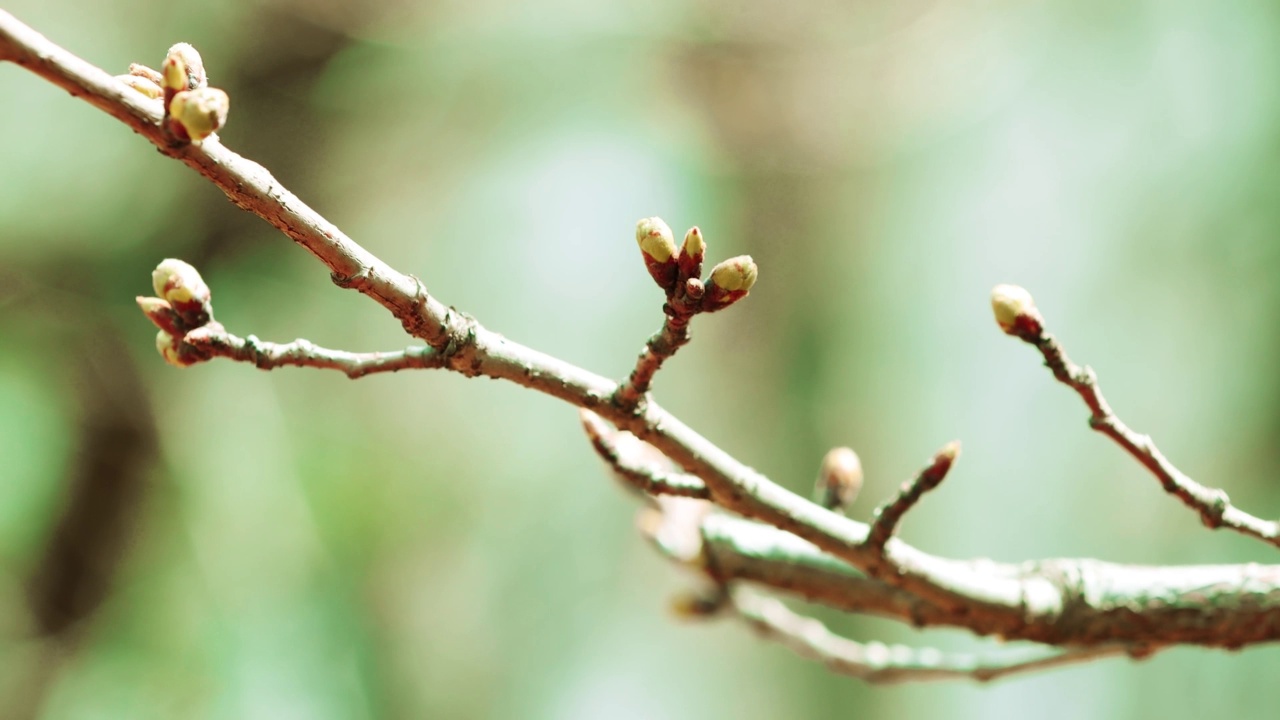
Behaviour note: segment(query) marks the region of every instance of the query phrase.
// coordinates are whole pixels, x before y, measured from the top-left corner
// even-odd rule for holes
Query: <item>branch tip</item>
[[[1043,319],[1030,293],[1022,287],[1009,284],[1001,284],[994,287],[991,292],[991,303],[996,322],[1003,332],[1020,338],[1028,342],[1035,342],[1043,333]]]

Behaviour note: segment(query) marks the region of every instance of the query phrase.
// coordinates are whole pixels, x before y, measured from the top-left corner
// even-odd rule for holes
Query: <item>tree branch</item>
[[[861,643],[835,634],[819,621],[796,613],[781,602],[738,587],[731,592],[730,607],[763,637],[780,643],[799,655],[820,662],[832,671],[877,684],[932,680],[970,679],[985,682],[1013,674],[1090,661],[1103,657],[1125,654],[1129,651],[1125,645],[1114,643],[1055,651],[1032,648],[984,654],[949,653],[933,648],[919,648],[875,642]]]
[[[588,410],[648,444],[680,466],[689,476],[662,475],[637,467],[632,481],[651,493],[667,491],[710,498],[719,508],[770,524],[787,543],[808,543],[830,568],[841,562],[876,577],[874,585],[885,606],[906,605],[911,622],[936,617],[977,632],[1065,646],[1094,646],[1187,643],[1233,647],[1280,638],[1280,567],[1251,565],[1190,568],[1143,568],[1077,560],[1047,561],[1016,566],[986,561],[957,561],[927,554],[891,536],[897,521],[933,480],[922,479],[883,514],[872,543],[872,529],[798,497],[726,453],[652,401],[645,391],[654,371],[681,343],[653,343],[654,363],[642,358],[628,387],[500,336],[431,296],[416,277],[398,272],[360,246],[279,184],[265,168],[230,151],[213,135],[201,143],[178,142],[161,127],[162,108],[103,71],[80,60],[0,10],[0,58],[11,60],[121,120],[167,155],[187,164],[220,188],[235,204],[264,218],[326,265],[335,284],[362,292],[388,309],[409,334],[426,342],[428,348],[404,350],[404,359],[475,376],[505,379]],[[1150,443],[1119,423],[1098,393],[1090,372],[1074,367],[1048,335],[1037,342],[1056,375],[1079,392],[1094,413],[1094,426],[1112,436],[1162,479],[1166,488],[1200,511],[1205,519],[1277,544],[1277,527],[1232,509],[1221,491],[1208,491],[1177,472]],[[188,324],[181,329],[205,351],[268,364],[302,364],[343,369],[389,368],[365,355],[323,351],[300,341],[284,347],[235,338],[210,325]],[[698,305],[702,313],[720,309],[746,294],[755,277],[755,265],[746,257],[728,260],[713,269]],[[662,258],[644,249],[650,272],[674,296],[668,278],[698,280],[674,252]],[[687,516],[712,522],[705,499],[661,498],[697,509]],[[686,294],[701,283],[684,285]]]
[[[1280,548],[1280,523],[1261,519],[1235,507],[1224,490],[1209,488],[1194,481],[1170,462],[1156,446],[1150,436],[1133,431],[1115,414],[1102,394],[1094,371],[1089,367],[1075,364],[1055,337],[1045,329],[1043,318],[1028,292],[1020,287],[1003,285],[992,291],[998,321],[1006,332],[1037,348],[1056,379],[1076,392],[1090,410],[1090,427],[1110,438],[1153,474],[1165,490],[1198,513],[1204,525],[1212,529],[1226,528]],[[999,321],[1002,310],[1008,320]]]
[[[407,369],[430,369],[443,367],[439,352],[429,347],[412,347],[397,351],[364,353],[357,353],[320,347],[303,338],[283,344],[262,341],[252,335],[242,338],[211,325],[205,325],[186,334],[183,341],[209,355],[250,363],[263,370],[286,366],[307,367],[338,370],[355,379],[374,373],[391,372]]]

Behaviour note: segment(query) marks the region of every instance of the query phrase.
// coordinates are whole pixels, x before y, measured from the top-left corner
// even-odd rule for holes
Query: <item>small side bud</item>
[[[146,66],[136,63],[131,63],[129,67],[129,74],[149,80],[158,87],[162,87],[164,83],[162,74]]]
[[[636,238],[649,273],[660,287],[669,293],[675,284],[678,267],[677,251],[671,229],[661,218],[653,217],[639,220],[636,226]]]
[[[138,75],[129,74],[116,76],[116,78],[134,90],[151,99],[158,99],[162,97],[163,91],[160,86],[149,79]]]
[[[705,295],[705,287],[702,281],[696,277],[689,277],[685,283],[685,292],[687,297],[694,301],[699,301]]]
[[[859,456],[849,447],[837,447],[829,451],[822,460],[815,490],[815,501],[827,509],[839,512],[846,512],[856,499],[863,482],[863,472]]]
[[[161,262],[152,273],[153,289],[167,302],[183,321],[189,329],[203,325],[212,320],[211,291],[196,269],[188,263],[177,259],[170,258]]]
[[[716,265],[711,273],[702,302],[702,311],[707,312],[714,312],[729,306],[747,295],[756,281],[758,274],[758,268],[750,256],[744,255],[731,258]]]
[[[181,335],[183,331],[180,317],[168,302],[160,298],[140,296],[136,298],[137,304],[152,323],[162,330],[174,335]]]
[[[156,349],[166,362],[177,367],[188,367],[204,359],[192,348],[183,344],[179,339],[164,330],[160,330],[156,337]]]
[[[1029,292],[1020,286],[1005,284],[994,286],[991,295],[991,303],[996,322],[1004,333],[1030,341],[1037,339],[1043,334],[1043,318]]]
[[[685,279],[700,278],[702,273],[702,264],[705,256],[706,246],[703,236],[699,228],[694,226],[686,234],[680,252],[678,261],[679,269],[679,277]]]
[[[169,106],[170,120],[178,125],[190,141],[199,142],[210,136],[225,124],[229,109],[229,96],[221,89],[206,87],[177,93],[172,99]]]
[[[723,608],[727,599],[723,592],[712,593],[693,591],[682,591],[673,596],[670,602],[670,609],[677,618],[689,620],[702,619],[715,615]]]
[[[175,93],[181,91],[202,88],[207,86],[207,78],[202,59],[198,51],[190,44],[184,42],[175,44],[169,49],[163,66],[164,86],[172,89]]]

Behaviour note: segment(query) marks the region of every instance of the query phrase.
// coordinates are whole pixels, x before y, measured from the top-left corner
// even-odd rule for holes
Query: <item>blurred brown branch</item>
[[[427,345],[391,354],[360,354],[319,348],[302,340],[282,346],[230,335],[213,318],[208,289],[191,266],[160,265],[154,285],[159,298],[141,298],[144,311],[161,329],[159,348],[168,361],[185,367],[220,355],[266,368],[293,365],[338,369],[353,377],[381,370],[443,367],[463,374],[504,379],[579,406],[595,448],[624,480],[654,501],[642,516],[641,529],[668,557],[701,571],[718,588],[711,600],[691,603],[696,613],[719,614],[728,608],[765,635],[833,667],[870,680],[902,680],[954,676],[982,679],[1118,653],[1139,657],[1177,643],[1232,648],[1280,639],[1280,566],[1139,567],[1081,559],[1046,560],[1014,565],[982,560],[960,561],[927,554],[893,536],[900,518],[949,471],[956,453],[950,445],[868,526],[791,493],[717,447],[658,405],[647,392],[657,369],[687,341],[691,316],[722,309],[745,296],[756,278],[756,265],[746,256],[723,261],[701,279],[705,243],[695,227],[679,249],[660,219],[643,220],[637,236],[647,270],[666,294],[664,327],[651,338],[627,382],[618,383],[502,337],[429,294],[420,279],[395,270],[353,241],[277,182],[265,168],[225,148],[214,134],[192,143],[166,123],[171,86],[159,102],[57,46],[4,12],[0,12],[0,59],[14,62],[118,118],[165,154],[187,164],[221,189],[236,205],[263,218],[323,262],[338,286],[357,290],[387,308],[409,334]],[[1102,401],[1091,372],[1072,365],[1044,329],[1028,295],[1025,302],[995,305],[1001,327],[1040,348],[1057,376],[1082,394],[1094,414],[1094,426],[1112,436],[1214,527],[1227,526],[1276,545],[1277,527],[1231,508],[1224,493],[1203,488],[1173,468],[1148,440],[1129,431]],[[845,640],[771,599],[742,591],[741,581],[763,585],[849,611],[884,615],[915,626],[942,625],[1051,646],[1028,657],[990,659],[950,656],[928,649],[905,651]]]

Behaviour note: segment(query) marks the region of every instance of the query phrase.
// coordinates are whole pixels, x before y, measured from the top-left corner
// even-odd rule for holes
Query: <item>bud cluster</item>
[[[636,238],[649,274],[672,301],[680,301],[689,314],[721,310],[746,296],[757,279],[758,269],[751,257],[746,255],[734,257],[717,264],[705,282],[701,277],[706,250],[705,240],[699,228],[694,227],[687,231],[681,246],[677,248],[672,230],[661,218],[651,217],[637,221]]]
[[[159,264],[152,273],[153,288],[159,297],[139,296],[136,300],[141,310],[159,329],[156,339],[157,350],[166,361],[178,367],[184,367],[209,359],[208,355],[184,341],[186,333],[214,323],[210,290],[196,269],[186,262],[175,259],[166,259]]]
[[[123,83],[149,98],[162,99],[164,111],[164,125],[173,136],[182,141],[199,142],[210,136],[225,124],[229,107],[229,97],[225,91],[209,86],[201,55],[188,43],[178,43],[170,48],[159,72],[138,64],[131,64],[129,74],[118,77]]]

